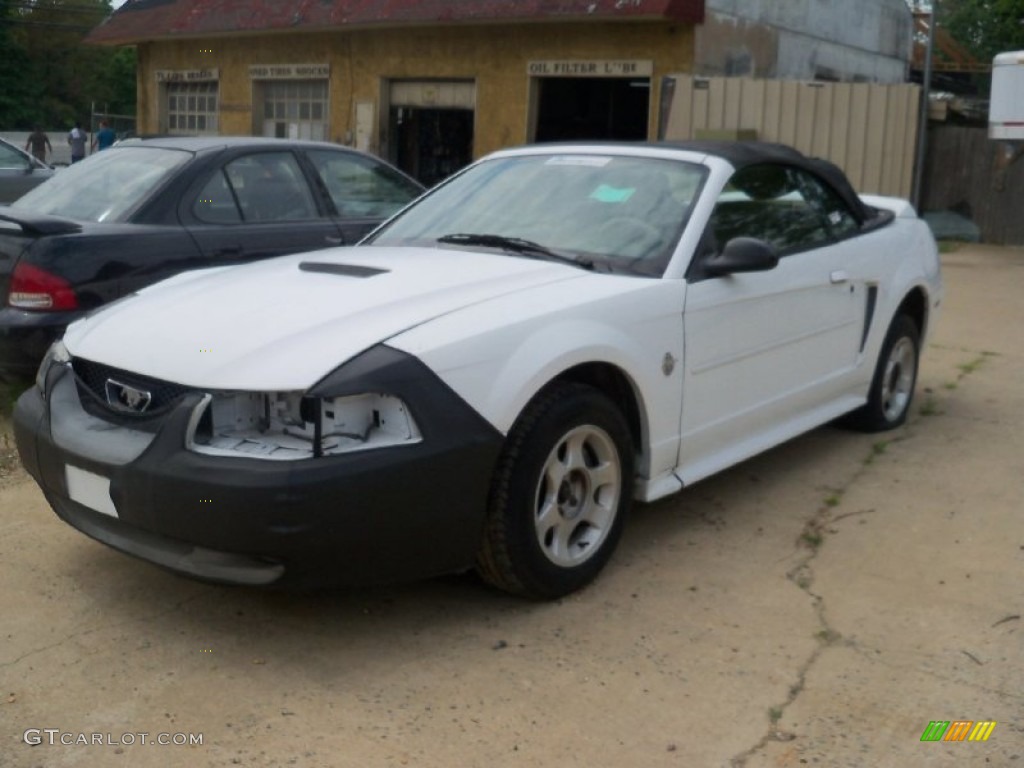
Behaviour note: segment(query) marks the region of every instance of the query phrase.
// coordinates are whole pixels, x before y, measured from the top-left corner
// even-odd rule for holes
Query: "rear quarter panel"
[[[922,340],[922,348],[937,317],[944,292],[937,246],[929,228],[923,220],[919,219],[905,201],[892,200],[885,207],[899,211],[890,224],[857,238],[857,247],[847,268],[853,280],[876,286],[878,290],[877,303],[863,351],[863,363],[860,367],[857,383],[865,391],[873,375],[876,362],[887,331],[902,302],[915,290],[921,290],[926,298],[926,309]],[[877,198],[870,201],[877,206]]]
[[[86,225],[82,234],[39,238],[23,257],[31,263],[69,280],[75,288],[82,309],[93,308],[174,274],[206,264],[189,236],[181,227],[118,225]]]

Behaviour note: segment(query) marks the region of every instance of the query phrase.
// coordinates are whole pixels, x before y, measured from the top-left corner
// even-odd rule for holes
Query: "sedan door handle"
[[[326,236],[324,241],[330,245],[344,245],[345,241],[344,237],[338,236]]]
[[[849,274],[844,270],[838,270],[831,272],[830,277],[831,284],[840,284],[848,282],[850,278]]]
[[[214,258],[240,258],[243,254],[243,250],[239,245],[234,247],[226,247],[218,250],[213,253]]]

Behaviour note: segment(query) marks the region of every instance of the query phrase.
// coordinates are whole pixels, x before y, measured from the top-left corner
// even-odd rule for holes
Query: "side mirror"
[[[778,265],[778,255],[774,247],[760,239],[745,237],[736,237],[729,241],[721,253],[705,262],[704,273],[711,278],[744,272],[769,271]]]

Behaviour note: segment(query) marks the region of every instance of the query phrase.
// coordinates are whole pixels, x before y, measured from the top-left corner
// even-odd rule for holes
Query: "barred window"
[[[168,132],[172,134],[218,134],[218,83],[214,81],[166,84]]]
[[[328,136],[328,80],[281,80],[264,82],[262,86],[264,99],[263,135],[269,137],[314,140],[326,140]]]

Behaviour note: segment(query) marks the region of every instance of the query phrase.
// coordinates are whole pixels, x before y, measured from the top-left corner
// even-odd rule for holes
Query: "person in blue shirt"
[[[106,120],[101,120],[99,130],[94,134],[91,147],[93,151],[100,151],[108,148],[113,145],[116,139],[116,135],[114,131]]]

